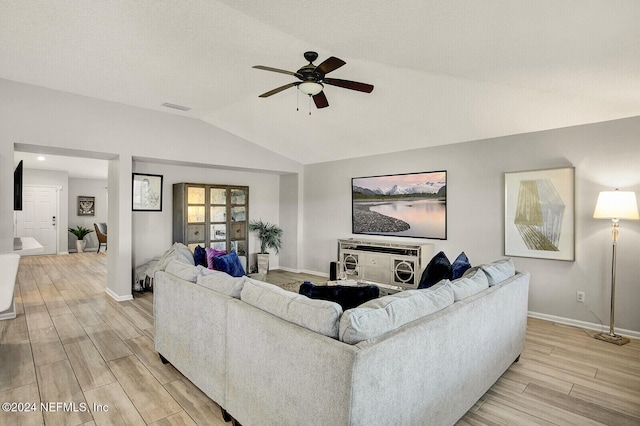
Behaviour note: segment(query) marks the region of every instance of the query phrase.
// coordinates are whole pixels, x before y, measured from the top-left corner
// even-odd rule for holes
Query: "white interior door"
[[[58,206],[58,191],[56,187],[38,186],[31,186],[25,185],[23,188],[23,211],[16,211],[16,236],[23,237],[32,237],[38,241],[44,248],[44,253],[39,254],[57,254],[57,226],[56,226]]]

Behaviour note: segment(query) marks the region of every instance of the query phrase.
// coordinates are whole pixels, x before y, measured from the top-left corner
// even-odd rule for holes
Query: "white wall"
[[[237,171],[168,165],[142,162],[134,162],[133,172],[163,175],[163,202],[162,212],[133,212],[133,224],[134,266],[138,266],[147,262],[153,258],[161,256],[165,250],[169,248],[172,243],[172,216],[173,203],[172,196],[173,184],[183,182],[249,186],[249,220],[261,219],[273,223],[278,223],[279,215],[279,176],[271,173],[241,172]],[[249,254],[254,255],[259,249],[259,242],[254,232],[249,236]],[[270,268],[279,268],[279,260],[276,254],[271,252],[270,261]],[[249,262],[256,262],[252,255]]]
[[[517,268],[531,272],[529,308],[533,312],[592,323],[599,323],[589,311],[593,311],[606,325],[609,321],[610,253],[610,222],[591,218],[599,191],[618,188],[636,191],[640,197],[640,117],[609,122],[424,149],[306,166],[304,173],[304,269],[328,274],[329,261],[336,260],[336,239],[354,236],[351,232],[351,177],[440,170],[446,169],[448,173],[448,237],[447,241],[411,239],[405,241],[434,242],[436,251],[443,250],[452,260],[463,250],[474,264],[492,261],[504,255],[504,172],[575,166],[576,176],[576,262],[569,262],[523,258],[513,258]],[[625,221],[620,224],[620,233],[616,303],[616,326],[640,332],[639,287],[640,266],[637,257],[640,252],[640,221]],[[577,290],[586,292],[586,304],[576,302]],[[399,242],[403,239],[376,237]]]
[[[94,223],[107,223],[108,205],[108,201],[107,190],[108,192],[107,180],[93,179],[69,178],[68,205],[68,210],[69,214],[68,227],[73,228],[81,226],[94,230]],[[78,196],[88,196],[95,197],[95,216],[78,216]],[[86,246],[88,250],[97,249],[98,245],[97,237],[95,231],[85,236]],[[76,238],[68,232],[68,249],[75,251],[75,244]]]

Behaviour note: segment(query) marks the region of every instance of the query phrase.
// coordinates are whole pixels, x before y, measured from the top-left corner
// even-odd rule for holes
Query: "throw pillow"
[[[304,282],[299,289],[299,294],[306,296],[312,299],[328,300],[340,304],[344,310],[350,309],[360,305],[368,301],[379,297],[379,289],[376,285],[358,286],[344,286],[340,285],[332,286],[317,286],[308,282]]]
[[[425,269],[422,275],[418,288],[421,289],[430,287],[437,283],[443,279],[451,279],[452,275],[452,266],[444,252],[441,251],[433,257]]]
[[[206,253],[204,248],[199,245],[195,247],[194,252],[194,262],[196,266],[198,265],[207,266]]]
[[[216,250],[212,248],[208,247],[205,249],[206,255],[206,266],[210,269],[215,269],[215,265],[213,259],[216,257],[227,254],[226,250]]]
[[[231,251],[230,253],[224,255],[218,256],[213,258],[215,269],[225,272],[230,275],[234,277],[240,277],[245,275],[244,269],[235,251]]]
[[[471,266],[469,260],[464,252],[461,252],[452,264],[452,279],[456,279],[461,277]]]
[[[510,258],[493,262],[489,264],[484,265],[480,266],[485,273],[488,279],[489,286],[492,286],[511,277],[515,275],[515,267],[513,263]]]

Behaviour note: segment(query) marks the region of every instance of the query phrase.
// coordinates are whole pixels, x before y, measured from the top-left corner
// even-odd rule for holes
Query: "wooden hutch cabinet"
[[[173,236],[174,242],[180,242],[186,245],[193,251],[196,245],[227,251],[235,250],[240,256],[248,256],[248,221],[249,187],[245,186],[186,183],[178,183],[173,185]]]

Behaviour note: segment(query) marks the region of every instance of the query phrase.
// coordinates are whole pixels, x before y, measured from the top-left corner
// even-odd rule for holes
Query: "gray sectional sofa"
[[[244,426],[259,425],[451,425],[464,415],[518,357],[524,346],[527,311],[529,273],[515,272],[511,261],[505,260],[471,269],[462,279],[442,282],[427,290],[412,290],[376,299],[344,312],[337,303],[308,298],[248,277],[234,278],[221,272],[205,270],[184,263],[186,256],[166,261],[155,274],[154,303],[156,351]]]

